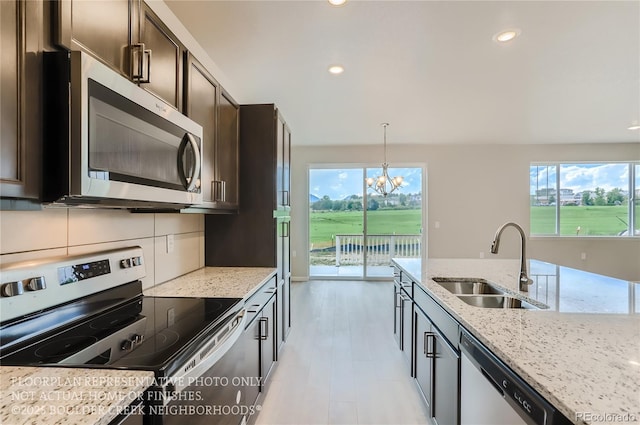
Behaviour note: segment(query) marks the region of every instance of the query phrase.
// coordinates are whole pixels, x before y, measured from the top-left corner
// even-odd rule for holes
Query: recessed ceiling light
[[[344,5],[347,1],[348,0],[328,0],[329,3],[334,6],[340,6]]]
[[[340,65],[333,65],[329,67],[328,70],[330,73],[335,75],[340,74],[344,72],[344,67]]]
[[[630,126],[629,125],[628,130],[640,130],[640,125],[636,124]]]
[[[506,43],[514,39],[518,36],[519,36],[521,32],[520,29],[514,28],[506,30],[505,30],[498,33],[493,36],[493,41],[497,42],[498,43]]]

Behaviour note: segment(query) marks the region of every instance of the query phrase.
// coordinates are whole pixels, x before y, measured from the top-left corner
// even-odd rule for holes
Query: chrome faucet
[[[521,238],[521,247],[519,285],[519,290],[526,292],[528,291],[528,285],[530,285],[534,282],[527,276],[526,255],[526,239],[524,231],[521,226],[513,222],[509,222],[502,225],[497,231],[491,246],[490,252],[493,254],[497,254],[498,252],[501,235],[505,228],[510,226],[517,229]]]

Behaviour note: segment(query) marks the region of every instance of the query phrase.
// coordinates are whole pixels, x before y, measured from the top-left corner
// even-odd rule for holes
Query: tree
[[[625,197],[622,192],[622,189],[618,188],[615,188],[608,192],[606,196],[608,205],[618,205],[622,204],[625,200]]]
[[[582,196],[581,201],[582,199],[582,205],[589,206],[589,205],[593,205],[593,201],[591,197],[591,193],[588,191],[584,191],[583,193],[582,191]]]
[[[373,211],[378,210],[379,206],[379,204],[377,200],[373,199],[369,199],[368,204],[368,210]]]
[[[607,204],[607,201],[605,196],[605,192],[604,188],[596,187],[594,191],[595,193],[595,197],[594,204],[597,206],[603,206]]]
[[[548,203],[550,204],[554,204],[556,201],[556,199],[554,195],[550,195],[548,199]]]

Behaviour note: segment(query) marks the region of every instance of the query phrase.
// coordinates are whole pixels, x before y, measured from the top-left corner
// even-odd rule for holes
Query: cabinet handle
[[[260,339],[263,340],[267,340],[268,336],[269,336],[268,331],[268,326],[269,318],[267,317],[263,317],[259,319],[260,323],[260,327],[261,325],[260,332]],[[262,327],[263,323],[265,325],[263,329]]]
[[[132,79],[138,83],[150,83],[150,72],[152,51],[149,49],[145,49],[144,43],[137,43],[131,45]]]
[[[435,360],[435,338],[436,336],[434,332],[425,332],[425,356],[428,358],[434,358]],[[430,338],[432,342],[430,345],[428,342]]]
[[[290,206],[290,199],[289,192],[288,190],[284,190],[283,192],[282,190],[282,205],[286,206]]]
[[[283,237],[285,237],[285,238],[290,236],[289,233],[289,222],[283,222]]]
[[[226,181],[217,180],[213,180],[215,181],[212,181],[212,187],[213,197],[214,201],[219,201],[223,202],[226,201]]]

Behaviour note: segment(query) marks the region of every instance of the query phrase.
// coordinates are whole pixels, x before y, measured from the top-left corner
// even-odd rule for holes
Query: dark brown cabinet
[[[243,335],[244,355],[244,375],[249,379],[248,384],[244,388],[247,406],[252,406],[257,403],[261,392],[265,391],[267,382],[275,364],[276,354],[276,348],[275,343],[276,331],[274,318],[276,317],[276,277],[274,276],[252,295],[245,303],[247,321]],[[246,423],[253,423],[248,419]]]
[[[140,48],[134,51],[133,59],[140,58],[141,62],[136,61],[133,63],[142,63],[137,72],[134,67],[133,79],[138,81],[141,86],[180,110],[182,106],[182,81],[183,56],[185,49],[178,39],[143,1],[140,7],[140,16],[139,20],[134,17],[133,29],[137,24],[139,28],[139,33],[136,44]]]
[[[207,70],[189,53],[186,57],[185,113],[203,127],[202,171],[201,185],[203,198],[203,203],[187,209],[182,212],[235,212],[238,207],[238,169],[238,139],[239,107],[227,92],[223,90]]]
[[[239,204],[239,106],[223,88],[220,93],[219,102],[219,114],[218,137],[216,141],[214,194],[214,201],[217,208],[225,210],[238,210]]]
[[[40,193],[42,116],[41,108],[43,30],[43,3],[39,1],[0,1],[0,28],[1,32],[0,67],[0,195],[3,209],[20,208],[30,204],[30,200],[38,200]]]
[[[72,50],[80,50],[88,52],[144,88],[178,109],[182,109],[182,72],[184,47],[173,33],[165,26],[144,1],[138,0],[60,0],[53,3],[55,35],[57,44]]]
[[[114,69],[129,78],[131,74],[131,64],[130,60],[132,39],[133,34],[138,32],[138,25],[133,26],[132,12],[140,6],[139,0],[99,0],[93,1],[71,0],[61,0],[54,3],[56,43],[71,50],[83,50],[99,58]],[[135,16],[139,16],[136,11]]]
[[[285,187],[290,187],[289,181],[285,182],[285,169],[289,169],[289,159],[285,157],[285,143],[290,144],[290,136],[283,119],[274,104],[240,105],[240,137],[239,146],[240,180],[239,214],[235,215],[208,215],[205,219],[205,263],[209,266],[250,266],[273,267],[277,268],[277,335],[278,347],[285,340],[291,325],[290,316],[290,228],[289,207],[283,205],[288,195],[283,195]],[[285,132],[288,136],[285,142]]]

